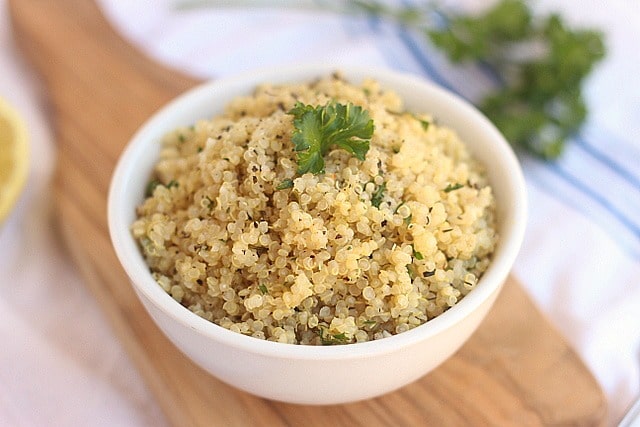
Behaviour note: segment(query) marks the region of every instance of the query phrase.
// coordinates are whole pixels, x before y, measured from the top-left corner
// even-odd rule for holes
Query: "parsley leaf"
[[[336,145],[352,154],[360,160],[364,160],[366,154],[369,149],[370,139],[373,135],[374,125],[367,111],[358,106],[348,103],[347,105],[331,102],[324,106],[316,106],[306,105],[299,102],[287,113],[294,116],[294,131],[292,139],[297,154],[298,166],[297,173],[302,174],[310,172],[316,174],[324,172],[325,166],[324,157],[332,146]]]

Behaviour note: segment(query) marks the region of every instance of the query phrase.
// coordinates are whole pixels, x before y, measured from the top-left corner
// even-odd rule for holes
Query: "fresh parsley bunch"
[[[523,0],[503,0],[480,16],[461,15],[445,18],[445,25],[438,29],[426,29],[425,33],[435,45],[444,51],[453,62],[477,61],[490,68],[499,76],[503,86],[481,101],[479,107],[496,125],[508,140],[546,159],[556,158],[562,153],[567,139],[577,132],[585,120],[587,109],[581,91],[583,82],[598,61],[604,57],[605,51],[602,33],[591,30],[574,30],[569,28],[558,14],[535,18]]]

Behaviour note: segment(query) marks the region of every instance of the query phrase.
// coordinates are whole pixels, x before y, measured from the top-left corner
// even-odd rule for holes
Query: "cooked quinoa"
[[[372,79],[353,86],[336,74],[306,84],[262,85],[252,95],[232,100],[222,115],[166,134],[145,201],[139,207],[132,229],[156,282],[173,298],[198,315],[235,332],[282,343],[315,344],[339,344],[368,341],[407,331],[448,310],[474,288],[488,265],[497,240],[494,199],[485,175],[454,131],[440,125],[430,115],[404,110],[401,98]],[[288,113],[297,101],[312,105],[324,105],[331,101],[363,106],[376,126],[364,161],[359,160],[337,146],[326,155],[326,173],[298,175],[293,142],[293,117]]]

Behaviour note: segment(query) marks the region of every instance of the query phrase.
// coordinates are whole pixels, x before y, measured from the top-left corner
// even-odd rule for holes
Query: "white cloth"
[[[561,160],[550,165],[520,153],[528,185],[530,213],[527,235],[514,272],[538,305],[578,351],[603,388],[609,401],[609,420],[613,424],[640,391],[640,87],[640,54],[634,44],[639,40],[640,4],[627,0],[613,0],[604,7],[595,0],[538,1],[535,6],[541,10],[560,10],[570,23],[597,25],[607,34],[608,55],[585,87],[591,114],[588,123]],[[21,204],[0,233],[0,273],[2,290],[0,308],[7,319],[0,328],[0,337],[11,346],[0,348],[0,424],[38,425],[43,420],[55,419],[54,424],[158,424],[163,420],[126,356],[58,245],[55,232],[50,229],[49,179],[53,155],[35,84],[14,55],[3,20],[0,24],[0,94],[17,104],[28,119],[33,136],[34,169]],[[481,70],[452,68],[436,50],[417,35],[371,18],[359,19],[311,9],[237,8],[207,8],[186,11],[177,9],[171,0],[137,1],[98,0],[106,15],[122,34],[154,58],[202,78],[223,76],[255,67],[307,61],[384,66],[426,76],[474,101],[492,85],[492,78]],[[51,385],[51,391],[38,387],[41,380]],[[476,7],[483,2],[468,0],[467,7]]]

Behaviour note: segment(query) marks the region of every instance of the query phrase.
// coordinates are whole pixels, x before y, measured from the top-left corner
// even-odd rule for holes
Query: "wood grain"
[[[264,400],[226,386],[191,363],[159,332],[136,298],[110,244],[106,219],[106,195],[111,174],[117,158],[126,142],[145,119],[168,100],[198,82],[155,63],[123,41],[106,22],[94,3],[83,0],[11,0],[9,4],[16,40],[40,74],[48,90],[52,122],[56,130],[59,157],[56,184],[56,202],[60,225],[70,251],[117,333],[171,422],[179,426],[234,425],[376,426],[415,425],[602,425],[607,407],[602,392],[592,376],[562,338],[537,311],[519,285],[511,278],[491,313],[471,339],[457,354],[435,371],[403,389],[379,398],[352,404],[320,407],[292,405]]]

